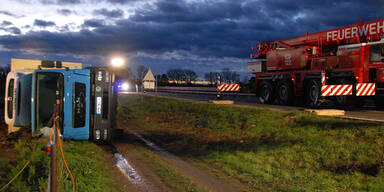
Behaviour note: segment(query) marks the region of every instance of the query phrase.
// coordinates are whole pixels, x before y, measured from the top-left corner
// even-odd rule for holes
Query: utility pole
[[[158,79],[156,75],[155,77],[155,91],[157,94],[157,83],[158,85],[157,81]]]
[[[60,96],[60,87],[58,82],[58,84],[56,94],[56,101],[54,113],[54,119],[53,124],[54,122],[53,139],[54,143],[52,144],[51,159],[51,171],[50,186],[51,192],[57,192],[57,146],[59,135],[60,134],[56,131],[59,129],[60,124],[57,118],[56,120],[56,117],[58,117],[60,113],[60,103],[61,105]]]
[[[57,146],[56,129],[55,127],[54,129],[53,137],[54,143],[52,145],[51,150],[52,148],[51,155],[51,171],[50,186],[51,192],[57,192]]]

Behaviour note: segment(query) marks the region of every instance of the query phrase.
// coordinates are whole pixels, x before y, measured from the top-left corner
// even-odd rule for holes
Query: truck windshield
[[[381,44],[376,44],[378,45],[371,46],[370,49],[370,61],[373,62],[382,62],[384,58],[384,46]]]
[[[41,130],[46,129],[52,127],[54,118],[53,116],[54,110],[54,106],[56,102],[56,91],[59,91],[61,94],[63,90],[63,76],[61,73],[53,72],[38,72],[36,79],[36,114],[36,130],[43,133],[47,130]]]

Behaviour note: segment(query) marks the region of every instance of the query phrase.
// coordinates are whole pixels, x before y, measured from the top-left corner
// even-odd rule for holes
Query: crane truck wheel
[[[279,104],[284,105],[292,105],[293,103],[293,88],[291,83],[285,80],[278,82],[277,89],[277,95],[279,102]]]
[[[306,87],[306,105],[312,107],[317,107],[319,104],[321,92],[321,85],[319,80],[314,80],[314,79],[309,81]]]
[[[273,89],[274,91],[272,83],[269,81],[261,81],[259,85],[259,97],[260,103],[265,104],[269,104],[273,102],[273,100],[274,94]]]
[[[377,96],[377,94],[374,98],[374,101],[376,108],[383,109],[384,107],[384,97],[382,96]]]
[[[352,103],[351,102],[351,99],[353,99],[349,96],[334,96],[334,103],[335,107],[340,108],[345,108],[349,106],[352,106],[348,104]],[[336,84],[340,85],[347,84],[349,83],[347,81],[343,79],[340,79],[336,81]]]

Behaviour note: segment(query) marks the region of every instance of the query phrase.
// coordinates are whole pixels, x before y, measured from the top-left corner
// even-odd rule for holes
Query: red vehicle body
[[[258,52],[250,56],[254,60],[248,63],[248,72],[255,74],[257,93],[262,103],[272,103],[276,101],[281,104],[292,104],[295,98],[304,98],[306,105],[313,106],[317,106],[321,97],[332,98],[338,106],[342,106],[358,104],[363,96],[370,96],[376,100],[379,104],[384,103],[380,97],[384,92],[384,38],[384,19],[379,19],[374,21],[366,22],[362,22],[344,27],[301,36],[297,37],[273,41],[263,42],[259,42],[257,46],[251,48]]]

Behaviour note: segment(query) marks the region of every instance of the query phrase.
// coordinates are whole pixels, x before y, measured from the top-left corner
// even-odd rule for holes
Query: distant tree
[[[242,81],[241,82],[245,84],[248,84],[249,83],[249,79],[248,76],[244,76]]]
[[[167,71],[167,75],[170,81],[171,80],[176,81],[177,79],[177,75],[178,77],[177,73],[178,73],[176,69],[171,69]]]
[[[210,73],[205,73],[204,77],[206,78],[204,79],[210,82],[210,84],[215,84],[217,81],[217,77],[219,73],[215,72],[208,72]]]
[[[186,80],[186,75],[184,70],[180,69],[172,69],[167,71],[167,75],[169,79],[170,80],[177,81],[179,83]]]
[[[228,68],[224,68],[223,70],[222,68],[221,74],[221,78],[222,82],[226,82],[231,83],[239,82],[240,80],[240,75]]]
[[[127,67],[126,70],[126,75],[127,79],[132,81],[136,79],[136,77],[133,73],[131,68],[129,67]]]
[[[197,77],[198,77],[194,71],[190,70],[184,70],[185,75],[186,77],[186,81],[187,83],[191,83],[192,81],[196,81]]]
[[[168,80],[169,80],[166,74],[162,74],[160,78],[160,81],[162,85],[167,85],[168,84]]]
[[[138,80],[141,81],[143,80],[145,76],[148,69],[148,68],[142,65],[141,65],[136,68],[137,76]]]

